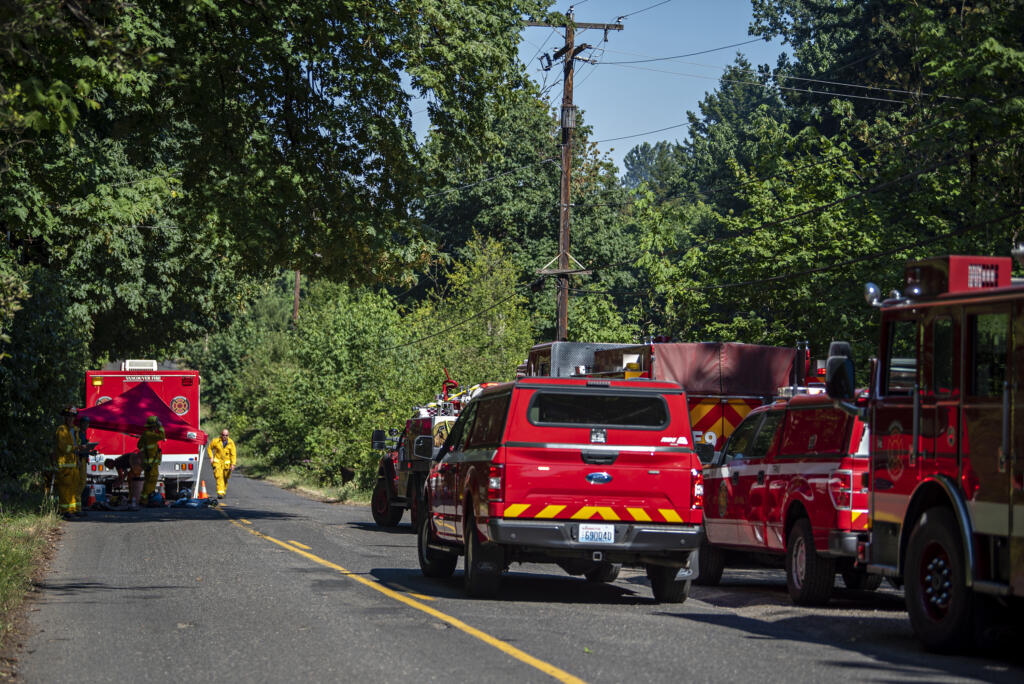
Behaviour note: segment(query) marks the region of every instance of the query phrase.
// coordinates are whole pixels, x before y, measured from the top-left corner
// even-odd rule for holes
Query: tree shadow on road
[[[138,511],[113,511],[89,510],[87,517],[73,520],[66,523],[69,528],[98,523],[137,523],[192,520],[224,520],[224,513],[235,519],[244,518],[250,520],[272,520],[293,519],[300,517],[293,514],[232,506],[228,507],[205,506],[197,508],[164,506],[142,508]]]
[[[862,614],[850,615],[824,609],[809,615],[805,610],[792,605],[794,616],[780,617],[777,611],[767,611],[763,617],[753,617],[730,613],[697,613],[677,611],[660,611],[656,614],[681,620],[694,626],[715,626],[747,633],[749,639],[756,641],[764,640],[798,642],[818,645],[825,644],[871,657],[877,661],[877,665],[867,665],[860,660],[826,659],[817,664],[828,668],[848,668],[852,677],[860,680],[870,677],[864,668],[875,668],[878,680],[897,682],[913,679],[927,680],[948,679],[951,675],[993,682],[1019,683],[1024,677],[1024,656],[1004,651],[996,655],[997,661],[964,656],[925,654],[913,633],[905,614],[890,614],[874,615],[866,611]]]
[[[410,523],[401,523],[397,526],[392,528],[382,527],[373,522],[359,521],[347,521],[342,525],[351,529],[362,531],[369,531],[388,534],[414,535],[416,531]]]
[[[109,584],[104,582],[83,580],[58,582],[46,580],[39,582],[35,585],[39,593],[39,600],[45,601],[49,596],[76,597],[75,603],[86,604],[105,604],[110,602],[112,593],[121,597],[128,596],[130,601],[158,598],[164,596],[159,592],[194,589],[194,585],[159,585],[121,586]],[[95,593],[95,599],[91,600],[85,597]],[[151,597],[147,592],[153,592]],[[130,592],[125,595],[121,592]],[[66,603],[66,599],[61,602]]]
[[[526,572],[512,571],[502,576],[500,589],[495,601],[528,603],[634,605],[653,602],[648,592],[637,592],[621,583],[590,583],[581,577],[541,572]],[[463,587],[464,575],[458,569],[451,578],[438,579],[424,577],[419,569],[399,568],[375,568],[369,572],[383,584],[399,591],[413,592],[436,598],[478,601],[468,596]]]

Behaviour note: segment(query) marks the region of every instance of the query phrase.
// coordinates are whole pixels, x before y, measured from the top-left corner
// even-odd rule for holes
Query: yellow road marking
[[[346,569],[341,566],[289,544],[242,525],[222,512],[232,524],[260,538],[280,546],[325,567],[332,569],[382,594],[444,622],[522,662],[531,666],[559,681],[569,684],[585,684],[583,680],[529,654],[458,619],[371,580],[365,578]]]
[[[678,523],[682,522],[681,518],[675,510],[669,509],[658,509],[667,522],[674,523]]]
[[[310,550],[312,548],[311,547],[294,540],[288,540],[288,543],[292,544],[302,549],[306,550]]]
[[[437,599],[434,597],[428,596],[412,592],[408,592],[410,596],[423,600],[434,601]]]
[[[250,520],[242,518],[241,521],[242,522],[248,525],[252,525],[252,523]]]
[[[516,517],[522,513],[529,508],[529,504],[514,504],[509,506],[505,509],[504,516],[507,517]]]
[[[627,508],[627,511],[635,520],[643,522],[647,522],[651,521],[651,519],[644,509],[640,508]]]
[[[535,516],[538,518],[553,518],[565,508],[565,505],[548,505]]]

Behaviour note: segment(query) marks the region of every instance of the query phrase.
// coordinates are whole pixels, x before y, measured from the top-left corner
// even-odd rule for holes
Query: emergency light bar
[[[1007,286],[1011,284],[1012,259],[1008,257],[997,257],[949,255],[909,263],[905,269],[905,294],[912,299],[937,296],[949,293],[959,293]]]

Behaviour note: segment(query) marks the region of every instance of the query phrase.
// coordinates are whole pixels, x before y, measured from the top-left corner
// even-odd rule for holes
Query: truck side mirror
[[[847,401],[854,399],[855,393],[855,370],[853,360],[846,356],[830,356],[827,361],[826,370],[826,389],[829,397],[836,400]]]
[[[434,454],[434,441],[432,436],[428,435],[417,436],[414,442],[413,451],[416,458],[427,460],[433,460]]]
[[[371,441],[371,448],[375,450],[382,450],[387,448],[386,433],[383,429],[372,430]]]

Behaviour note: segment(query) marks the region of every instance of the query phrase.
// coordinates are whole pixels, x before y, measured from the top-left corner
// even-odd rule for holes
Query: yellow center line
[[[332,569],[390,598],[442,621],[522,662],[531,666],[559,681],[569,684],[585,684],[583,680],[529,654],[460,620],[394,590],[352,572],[339,565],[241,524],[236,520],[229,517],[226,512],[220,511],[231,523],[260,538],[280,546],[325,567]]]
[[[247,519],[242,518],[241,521],[242,522],[247,525],[252,525],[252,522]]]
[[[408,592],[410,596],[414,597],[421,600],[435,601],[437,598],[411,592]]]
[[[307,550],[311,550],[311,547],[294,540],[288,540],[288,544],[289,543],[302,549]]]

